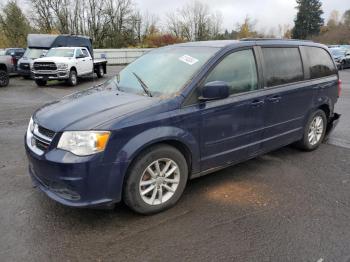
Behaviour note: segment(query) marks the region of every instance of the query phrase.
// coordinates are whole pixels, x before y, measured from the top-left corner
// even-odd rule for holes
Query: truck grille
[[[19,69],[28,70],[30,69],[30,64],[28,63],[21,63],[19,67],[21,68]]]
[[[34,128],[33,132],[32,132],[28,130],[27,135],[27,144],[32,151],[39,155],[43,155],[49,148],[52,141],[56,133],[55,132],[45,128],[36,124],[34,124]]]
[[[39,71],[41,70],[52,71],[57,70],[57,67],[55,63],[51,62],[34,62],[34,69]]]

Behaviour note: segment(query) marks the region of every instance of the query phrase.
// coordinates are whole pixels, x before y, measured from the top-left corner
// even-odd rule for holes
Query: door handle
[[[276,103],[281,102],[279,101],[283,98],[281,96],[277,95],[272,97],[267,98],[267,101],[272,103]]]
[[[255,100],[251,102],[252,107],[259,107],[263,106],[265,102],[263,101],[265,100]]]

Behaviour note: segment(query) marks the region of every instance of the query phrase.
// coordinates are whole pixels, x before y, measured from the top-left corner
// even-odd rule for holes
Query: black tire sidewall
[[[303,145],[302,146],[305,150],[310,151],[312,151],[318,148],[322,143],[324,139],[326,133],[327,125],[327,119],[326,115],[324,111],[319,109],[312,113],[308,120],[308,121],[304,129]],[[312,122],[316,116],[321,116],[323,120],[323,125],[324,125],[323,129],[323,133],[320,139],[317,144],[313,145],[310,144],[308,136],[309,132],[310,126]]]
[[[167,145],[157,145],[146,150],[138,156],[131,166],[127,175],[123,190],[123,199],[126,205],[136,212],[144,215],[157,213],[158,212],[163,211],[175,205],[182,195],[187,183],[188,173],[188,169],[187,162],[183,155],[176,149]],[[156,160],[163,158],[169,158],[176,162],[180,170],[180,182],[172,198],[163,204],[152,206],[144,202],[141,197],[139,191],[139,183],[142,175],[147,166]]]
[[[35,83],[38,85],[36,86],[42,87],[46,85],[48,83],[44,80],[42,80],[38,79],[40,80],[35,80]]]
[[[74,70],[71,70],[69,74],[68,84],[71,86],[76,86],[78,81],[77,74],[78,73]],[[75,74],[76,81],[75,84],[72,80],[72,75]]]
[[[4,70],[0,70],[0,74],[2,75],[3,74],[5,78],[5,82],[4,84],[0,83],[0,87],[4,87],[8,86],[9,82],[9,77],[8,73]]]

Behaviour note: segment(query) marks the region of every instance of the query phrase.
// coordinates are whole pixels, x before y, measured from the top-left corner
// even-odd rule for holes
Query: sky
[[[244,18],[248,15],[254,20],[256,21],[256,26],[258,30],[274,28],[277,30],[278,24],[293,26],[293,21],[296,15],[296,4],[295,0],[198,0],[201,2],[207,4],[212,12],[219,11],[223,14],[223,28],[231,30],[235,28],[238,22],[242,22]],[[158,15],[161,19],[167,13],[183,6],[190,1],[188,0],[135,0],[135,1],[142,12],[147,12]],[[350,0],[323,0],[324,18],[328,19],[330,13],[334,10],[338,10],[341,14],[350,8]]]

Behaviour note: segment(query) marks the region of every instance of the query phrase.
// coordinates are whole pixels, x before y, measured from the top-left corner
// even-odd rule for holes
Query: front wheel
[[[125,203],[133,210],[141,214],[153,214],[167,209],[173,206],[180,198],[186,186],[188,175],[188,168],[187,163],[183,155],[176,149],[167,145],[159,145],[148,149],[144,152],[136,159],[129,172],[123,191],[123,198]]]
[[[0,87],[4,87],[8,85],[9,83],[9,77],[8,73],[4,70],[0,70]]]
[[[42,87],[42,86],[46,86],[47,82],[47,81],[39,79],[35,80],[35,81],[37,85],[37,86]]]
[[[327,125],[327,118],[324,111],[322,110],[316,110],[310,117],[304,129],[304,135],[303,139],[298,142],[299,147],[304,150],[308,151],[312,151],[318,148],[323,141],[326,133]]]
[[[71,86],[76,86],[78,82],[77,72],[75,70],[71,70],[69,74],[69,79],[68,77],[67,83]]]

